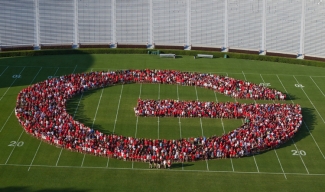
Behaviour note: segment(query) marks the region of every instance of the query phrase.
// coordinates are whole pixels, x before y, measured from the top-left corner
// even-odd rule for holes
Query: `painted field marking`
[[[28,169],[28,171],[29,171],[31,167],[38,152],[42,142],[43,142],[42,139],[41,139],[37,149],[32,160]]]
[[[159,122],[160,124],[160,119],[158,115],[158,131],[157,129],[158,133],[158,140],[159,138],[159,131],[160,133],[159,127],[160,129],[160,125]],[[158,88],[159,86],[158,91],[158,100],[160,100],[160,82],[159,84]]]
[[[259,169],[254,153],[253,155],[253,159],[255,163],[257,170],[259,173]],[[247,79],[245,74],[243,70],[242,73],[244,77],[246,82],[247,82]],[[253,99],[255,104],[256,104],[256,100],[254,99]],[[242,118],[242,123],[244,123],[243,119]],[[235,101],[237,102],[236,98]]]
[[[92,126],[91,128],[93,129],[94,125],[97,115],[100,104],[102,97],[104,89],[103,87],[101,93],[101,94],[99,99],[97,107],[95,113],[95,115],[93,119]],[[83,167],[84,162],[86,153],[85,153],[83,157],[82,164],[81,162],[81,167]]]
[[[306,129],[307,129],[309,133],[313,139],[316,145],[324,159],[325,159],[325,157],[316,141],[314,137],[310,131],[310,130],[306,123],[305,122],[304,120],[303,122],[304,124]],[[284,86],[282,82],[278,76],[279,75],[276,75],[281,84],[286,92],[288,92]],[[289,95],[288,96],[289,98],[292,103],[294,104],[293,100],[291,99]]]
[[[302,87],[301,89],[304,93],[310,102],[313,106],[317,112],[318,114],[321,118],[324,124],[325,124],[325,122],[323,118],[315,106],[310,99]],[[298,83],[299,83],[295,76],[293,76],[297,82]]]
[[[178,121],[180,132],[180,139],[182,139],[182,132],[181,129],[182,131],[181,127],[181,123],[180,116],[178,117]],[[179,102],[179,94],[178,83],[177,86],[177,99]],[[184,170],[184,163],[182,160],[182,170]]]
[[[42,142],[42,139],[40,139],[40,142],[36,151],[30,165],[28,169],[28,171],[29,171],[31,167],[38,152]],[[59,69],[59,67],[58,67],[54,74],[54,77],[56,75]]]
[[[62,166],[42,165],[32,165],[32,167],[51,168],[63,168],[82,169],[98,169],[117,170],[129,170],[148,171],[162,171],[171,172],[169,171],[178,172],[192,172],[211,173],[224,173],[243,174],[250,174],[269,175],[283,175],[283,173],[279,172],[246,172],[234,171],[236,172],[230,171],[217,171],[211,170],[213,171],[197,170],[185,170],[171,169],[167,170],[155,169],[149,169],[137,168],[131,169],[133,168],[128,168],[100,167],[94,167],[66,166]],[[325,173],[316,174],[296,173],[286,173],[286,175],[290,175],[307,176],[325,176]],[[15,164],[0,164],[0,166],[8,166],[27,167],[31,165]]]
[[[123,88],[124,87],[122,83],[122,85],[121,90],[119,98],[119,100],[116,113],[115,122],[114,121],[113,135],[115,132],[117,119],[118,117],[119,110],[121,98],[122,98]]]
[[[137,135],[138,123],[138,115],[136,121],[135,137],[136,139]],[[140,85],[140,89],[138,98],[140,99],[141,98],[142,88],[142,82]],[[132,158],[132,170],[134,167],[134,161]]]
[[[11,113],[8,117],[1,129],[0,131],[1,133],[3,129],[12,115],[15,110],[14,108]]]
[[[223,129],[223,134],[227,133],[225,131],[223,120],[224,119],[220,118],[222,127]],[[232,158],[230,158],[232,170],[234,173],[234,168]],[[216,92],[214,92],[215,97],[217,104],[218,102],[218,101],[217,97]]]
[[[3,75],[5,71],[10,67],[8,65],[0,75],[1,77]]]
[[[18,78],[15,78],[11,84],[6,90],[4,94],[1,96],[0,101],[2,100],[2,99],[6,94],[12,86],[16,81]],[[20,74],[24,71],[25,67],[20,71],[19,75],[22,75]],[[41,67],[41,69],[42,69],[42,68]]]
[[[34,81],[42,69],[42,67],[41,67],[30,83],[29,85],[31,85]],[[13,152],[17,145],[15,145],[12,150],[8,158],[7,159],[5,164],[7,164],[7,163],[9,160]],[[19,142],[22,135],[24,131],[24,129],[23,129],[19,137],[16,142]],[[21,72],[25,69],[24,67],[23,70]]]
[[[314,83],[317,87],[324,97],[325,97],[325,94],[323,92],[316,83],[310,75],[310,78]]]
[[[279,158],[275,149],[274,150],[275,154],[280,165],[282,171],[284,175],[285,179],[287,179],[287,178],[284,171],[282,164]],[[261,73],[260,76],[263,82],[265,83],[265,81]],[[273,103],[275,103],[274,100]]]
[[[286,180],[287,178],[283,168],[280,160],[275,149],[274,150],[275,153],[279,163],[282,171],[285,178]]]
[[[200,116],[200,123],[202,135],[204,137],[203,127],[202,123],[202,119]],[[195,89],[197,101],[199,100],[198,96],[197,87],[195,84]],[[209,171],[209,167],[207,159],[205,159],[206,163],[207,171]]]
[[[309,172],[300,154],[299,155],[299,156],[308,174],[309,174]],[[277,74],[277,77],[284,89],[287,93],[288,93],[282,82],[278,76]],[[293,139],[291,139],[296,149],[297,151],[298,149]],[[289,97],[290,99],[293,104],[294,104],[294,103],[290,97],[289,95]]]

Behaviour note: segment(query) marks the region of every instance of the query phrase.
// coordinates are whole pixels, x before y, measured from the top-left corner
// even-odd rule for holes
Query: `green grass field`
[[[175,59],[162,58],[150,55],[106,55],[77,55],[1,58],[0,63],[0,191],[130,191],[308,191],[323,191],[325,183],[325,68],[256,61],[229,59],[196,59],[186,56]],[[158,170],[148,169],[148,164],[133,162],[126,162],[110,158],[97,157],[64,150],[43,142],[25,133],[13,113],[18,92],[29,85],[46,79],[50,76],[58,76],[71,73],[125,69],[144,69],[144,68],[207,72],[224,75],[257,83],[266,83],[271,87],[287,93],[290,97],[285,103],[299,103],[303,109],[304,122],[300,130],[293,140],[278,148],[255,156],[238,159],[224,159],[174,164],[172,170]],[[109,87],[88,92],[81,97],[77,96],[68,102],[67,110],[78,120],[89,126],[106,133],[114,132],[121,135],[140,137],[177,139],[183,137],[221,135],[241,125],[241,120],[216,119],[140,118],[134,116],[133,108],[137,102],[137,98],[194,100],[215,101],[236,101],[207,89],[172,85],[146,84],[129,84]],[[240,102],[253,103],[253,100],[237,100]],[[256,101],[262,103],[273,101]]]

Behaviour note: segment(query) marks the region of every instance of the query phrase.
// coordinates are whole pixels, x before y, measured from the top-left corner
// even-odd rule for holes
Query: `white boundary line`
[[[314,83],[320,91],[325,98],[325,94],[323,92],[316,83],[310,75],[310,78]]]
[[[0,75],[1,77],[5,71],[10,67],[8,65]]]
[[[104,167],[94,167],[66,166],[62,166],[42,165],[32,165],[32,167],[51,168],[65,168],[84,169],[98,169],[117,170],[128,170],[147,171],[162,171],[171,172],[169,171],[178,172],[192,172],[211,173],[224,173],[243,174],[250,174],[269,175],[283,175],[283,173],[277,172],[248,172],[234,171],[236,172],[230,171],[218,171],[210,170],[212,171],[200,170],[185,170],[173,169],[165,170],[157,169],[153,169],[129,168],[124,168]],[[286,175],[290,175],[307,176],[325,176],[325,173],[314,174],[298,173],[286,173]],[[31,165],[15,164],[0,164],[0,166],[8,166],[27,167]]]
[[[6,94],[12,86],[16,81],[18,78],[15,78],[11,84],[7,89],[3,95],[1,96],[0,101],[2,100],[2,99]],[[20,76],[23,71],[24,71],[25,67],[24,67],[19,74]],[[42,67],[41,68],[42,70]]]
[[[308,96],[304,90],[302,86],[301,89],[304,93],[308,99],[315,109],[318,114],[321,118],[324,124],[325,124],[325,122],[323,118],[317,109]],[[297,83],[300,84],[296,78],[297,77],[293,76]]]
[[[119,111],[120,103],[122,95],[123,89],[123,85],[122,83],[121,92],[120,93],[118,105],[116,113],[115,122],[114,121],[113,135],[115,133],[116,125],[117,120]]]

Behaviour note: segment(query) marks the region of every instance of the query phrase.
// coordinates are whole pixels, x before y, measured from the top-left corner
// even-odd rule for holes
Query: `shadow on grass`
[[[55,71],[60,67],[60,75],[72,73],[74,70],[74,73],[81,73],[87,71],[92,67],[94,63],[94,59],[92,55],[88,54],[78,54],[83,52],[75,49],[73,52],[77,54],[65,55],[52,55],[36,56],[32,56],[8,58],[0,58],[0,65],[4,67],[0,71],[1,76],[5,79],[7,79],[7,81],[0,82],[0,88],[14,87],[19,86],[28,86],[31,82],[31,80],[35,77],[33,84],[37,82],[45,80],[43,73],[50,68],[52,68],[53,74],[48,74],[48,76],[54,75]],[[13,75],[18,75],[20,72],[24,80],[17,79],[17,80],[13,78]],[[25,68],[22,72],[23,66]],[[8,66],[7,70],[5,66]],[[42,79],[40,77],[43,75]],[[64,72],[61,71],[64,70]]]
[[[195,164],[191,163],[182,163],[184,164],[180,163],[173,163],[171,167],[172,168],[179,168],[192,166]]]
[[[101,125],[99,124],[93,123],[93,118],[91,118],[86,115],[85,105],[86,104],[82,101],[94,93],[101,89],[101,88],[98,89],[90,90],[83,93],[83,95],[81,95],[80,94],[73,97],[72,99],[68,100],[66,107],[67,111],[74,119],[87,126],[96,130],[98,130],[103,133],[106,134],[111,134],[111,131],[110,131],[106,129]]]
[[[8,187],[1,187],[0,190],[2,192],[35,192],[62,192],[60,191],[69,192],[86,192],[91,190],[86,189],[82,189],[66,188],[59,188],[55,189],[51,188],[47,188],[38,190],[32,189],[31,187],[23,186],[25,187],[12,186]]]
[[[301,99],[295,96],[297,95],[293,95],[289,93],[285,93],[287,97],[288,98],[285,100],[291,101],[289,100],[294,100]]]
[[[310,135],[314,129],[316,124],[316,117],[315,110],[311,108],[305,108],[307,107],[303,108],[302,107],[303,122],[300,128],[297,133],[296,133],[292,139],[290,139],[283,144],[278,147],[279,148],[284,148],[293,145],[293,144],[298,142],[304,138]],[[269,149],[268,151],[264,151],[259,153],[260,154],[270,151]],[[310,134],[309,132],[310,130]]]

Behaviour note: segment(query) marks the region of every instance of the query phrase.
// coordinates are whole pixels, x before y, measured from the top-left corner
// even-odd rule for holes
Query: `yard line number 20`
[[[306,152],[303,150],[291,150],[292,154],[293,155],[297,155],[306,156]]]
[[[25,144],[24,143],[23,141],[16,142],[18,141],[11,141],[9,145],[7,146],[13,147],[18,146],[16,147],[21,147]]]

